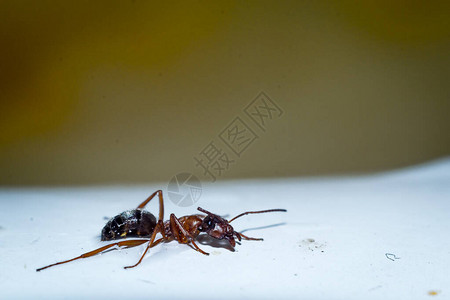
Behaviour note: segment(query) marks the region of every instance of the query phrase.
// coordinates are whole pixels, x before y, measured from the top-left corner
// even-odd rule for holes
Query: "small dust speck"
[[[398,259],[400,259],[400,257],[398,257],[394,254],[390,253],[385,253],[386,258],[392,261],[394,261]]]
[[[428,293],[429,296],[437,296],[440,292],[441,291],[435,290],[430,290]]]
[[[297,272],[296,274],[295,272],[294,276],[298,276]]]
[[[298,244],[299,247],[304,247],[305,250],[309,250],[313,252],[315,250],[321,250],[326,246],[326,242],[322,243],[319,242],[312,238],[308,238],[300,241]]]

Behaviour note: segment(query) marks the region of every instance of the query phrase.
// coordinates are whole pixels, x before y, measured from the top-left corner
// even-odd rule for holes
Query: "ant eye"
[[[203,221],[203,223],[201,227],[204,229],[202,230],[209,230],[213,228],[215,224],[215,223],[214,219],[208,216],[209,217],[206,217]]]

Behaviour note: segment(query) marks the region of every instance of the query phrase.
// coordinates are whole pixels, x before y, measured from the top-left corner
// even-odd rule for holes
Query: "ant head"
[[[198,228],[200,232],[204,232],[208,234],[208,235],[217,239],[224,239],[228,240],[231,246],[235,248],[235,242],[234,235],[236,235],[240,241],[240,237],[238,233],[234,231],[233,227],[229,223],[228,221],[224,219],[217,215],[205,210],[198,206],[198,210],[208,215],[203,219],[202,223]]]

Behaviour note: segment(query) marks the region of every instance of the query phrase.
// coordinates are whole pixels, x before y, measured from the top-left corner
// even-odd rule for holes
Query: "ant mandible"
[[[286,212],[286,209],[272,209],[260,211],[249,211],[240,214],[229,221],[200,207],[197,209],[207,215],[189,215],[178,218],[172,213],[169,220],[163,222],[164,212],[164,207],[162,191],[158,190],[151,195],[135,209],[126,211],[116,216],[107,222],[102,231],[101,240],[103,241],[116,240],[128,237],[139,237],[147,239],[135,239],[116,242],[99,248],[71,259],[59,262],[35,270],[40,271],[54,266],[67,263],[76,260],[93,256],[103,252],[113,247],[120,248],[129,248],[148,243],[147,247],[137,263],[135,265],[123,267],[126,269],[135,267],[141,263],[148,250],[162,242],[168,242],[176,240],[179,243],[189,245],[195,250],[205,255],[210,254],[200,249],[194,241],[199,234],[203,232],[212,237],[218,239],[226,239],[234,250],[235,244],[235,236],[240,242],[241,239],[250,240],[264,240],[261,238],[252,238],[236,231],[233,228],[229,223],[242,216],[249,214],[255,214],[273,212]],[[158,195],[160,208],[158,222],[153,214],[143,209],[156,195]],[[158,239],[155,238],[159,232],[162,237]]]

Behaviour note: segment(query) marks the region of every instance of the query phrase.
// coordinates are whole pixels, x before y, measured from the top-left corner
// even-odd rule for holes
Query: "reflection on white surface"
[[[106,244],[99,241],[100,232],[105,223],[105,217],[111,217],[127,209],[134,208],[153,191],[165,186],[34,189],[0,189],[0,280],[1,298],[125,298],[188,298],[193,299],[268,298],[381,299],[414,299],[427,298],[435,294],[439,297],[449,297],[450,275],[450,160],[442,160],[430,164],[393,172],[369,176],[328,178],[239,181],[206,185],[198,205],[210,211],[230,218],[244,211],[274,208],[286,208],[289,212],[245,216],[233,222],[234,229],[253,237],[263,237],[264,241],[242,241],[232,253],[227,246],[204,237],[199,238],[199,246],[212,255],[204,256],[186,246],[173,242],[154,247],[138,268],[125,270],[121,267],[136,263],[145,246],[125,250],[115,251],[48,269],[38,273],[34,269],[59,261],[71,258]],[[165,201],[165,219],[173,212],[178,216],[197,213],[196,206],[182,208]],[[158,206],[156,201],[147,208],[157,216]]]

